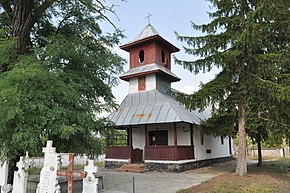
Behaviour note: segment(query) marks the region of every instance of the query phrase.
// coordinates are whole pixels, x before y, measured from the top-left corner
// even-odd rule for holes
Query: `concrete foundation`
[[[163,163],[157,162],[159,163],[152,162],[146,163],[146,160],[145,163],[144,163],[150,171],[169,172],[173,172],[177,173],[189,170],[198,168],[203,167],[209,166],[215,163],[217,163],[227,161],[234,159],[232,156],[228,156],[230,157],[223,157],[219,158],[202,160],[189,162],[181,163]],[[127,164],[126,162],[110,161],[106,161],[105,163],[105,167],[111,169],[119,168],[120,167],[125,164]]]

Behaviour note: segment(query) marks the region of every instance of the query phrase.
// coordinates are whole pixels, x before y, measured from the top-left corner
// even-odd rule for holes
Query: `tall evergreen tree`
[[[289,108],[285,111],[285,107],[289,106],[290,102],[289,46],[290,32],[289,28],[290,24],[289,1],[285,0],[276,0],[278,1],[264,0],[255,1],[253,0],[210,0],[214,8],[214,12],[209,14],[212,19],[211,23],[199,25],[192,23],[193,29],[201,31],[204,35],[196,37],[177,35],[179,40],[186,43],[188,47],[184,47],[186,53],[200,57],[201,58],[194,61],[186,61],[175,59],[176,63],[180,64],[191,72],[196,74],[202,71],[209,71],[215,66],[220,69],[220,73],[216,75],[215,79],[201,86],[199,91],[191,95],[176,93],[175,97],[189,109],[202,108],[209,105],[216,107],[213,111],[213,117],[206,123],[209,125],[220,123],[227,126],[228,131],[234,132],[230,129],[237,125],[239,136],[238,158],[236,170],[236,174],[243,175],[247,174],[246,159],[246,136],[247,118],[249,112],[253,112],[252,104],[258,104],[255,111],[258,119],[267,120],[268,124],[276,125],[277,130],[285,134],[289,133]]]
[[[99,25],[102,20],[110,21],[104,13],[114,13],[113,6],[107,6],[103,0],[0,0],[0,119],[0,155],[1,161],[8,160],[11,164],[9,172],[11,172],[9,181],[12,182],[13,168],[20,155],[23,155],[28,150],[31,156],[41,153],[41,148],[49,138],[53,141],[59,152],[66,152],[83,153],[91,156],[98,155],[101,151],[100,142],[96,137],[97,132],[104,127],[104,121],[96,118],[96,114],[114,108],[115,104],[111,89],[117,82],[117,74],[121,72],[124,63],[123,59],[112,51],[112,47],[118,43],[123,36],[118,28],[112,33],[103,33]]]

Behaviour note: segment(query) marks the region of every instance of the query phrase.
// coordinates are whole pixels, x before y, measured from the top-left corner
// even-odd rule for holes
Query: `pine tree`
[[[186,61],[175,59],[176,63],[181,65],[186,69],[196,74],[202,71],[209,71],[215,66],[220,69],[220,73],[216,75],[215,79],[201,86],[199,91],[191,95],[176,93],[175,97],[189,109],[202,108],[209,105],[216,107],[213,111],[213,117],[206,123],[210,125],[221,123],[226,126],[227,131],[234,132],[231,128],[238,127],[239,139],[238,158],[236,170],[236,174],[243,176],[247,173],[246,160],[246,129],[248,125],[247,117],[249,113],[255,111],[257,118],[267,120],[268,124],[278,125],[277,130],[285,134],[289,133],[289,108],[285,111],[285,107],[289,106],[290,98],[289,49],[290,27],[289,1],[285,0],[270,1],[270,0],[255,1],[251,0],[225,0],[221,1],[215,0],[210,0],[214,7],[214,12],[209,14],[212,19],[211,23],[199,25],[192,23],[193,29],[203,32],[203,35],[196,37],[177,35],[179,40],[186,43],[188,47],[184,47],[186,53],[192,55],[200,57],[201,58],[193,61]],[[253,109],[253,104],[259,104]]]

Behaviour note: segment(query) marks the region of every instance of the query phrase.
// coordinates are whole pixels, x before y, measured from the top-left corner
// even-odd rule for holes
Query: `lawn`
[[[246,176],[240,177],[233,173],[227,173],[212,179],[201,184],[190,188],[179,191],[178,193],[290,193],[290,173],[289,169],[290,165],[290,158],[286,159],[282,159],[277,161],[270,161],[264,162],[262,167],[257,167],[256,165],[252,165],[248,167],[248,173]]]

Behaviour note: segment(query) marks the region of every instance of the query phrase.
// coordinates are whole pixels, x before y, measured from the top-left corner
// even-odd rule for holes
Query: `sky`
[[[209,2],[205,0],[130,0],[126,0],[125,2],[118,0],[106,0],[108,4],[112,3],[118,5],[114,7],[117,17],[112,14],[108,15],[111,21],[119,28],[124,31],[125,38],[121,40],[121,45],[128,43],[136,37],[144,28],[148,23],[148,19],[145,18],[149,13],[153,15],[150,18],[150,23],[158,32],[165,39],[180,49],[180,52],[173,54],[179,59],[193,60],[197,59],[192,56],[185,54],[182,48],[185,44],[178,41],[174,33],[176,30],[179,34],[192,36],[201,35],[199,31],[194,31],[191,27],[191,21],[197,24],[201,24],[208,23],[210,20],[207,13],[212,11],[211,10]],[[187,93],[191,93],[199,89],[200,82],[205,83],[214,78],[215,74],[217,74],[219,70],[215,69],[208,73],[202,73],[195,75],[186,70],[182,66],[176,65],[172,59],[172,67],[171,71],[182,79],[180,81],[172,84],[172,87],[180,91]],[[120,104],[128,93],[128,82],[120,80],[120,84],[111,90],[116,98],[116,102]],[[124,58],[129,61],[129,53],[120,49],[119,47],[115,47],[114,51]],[[114,28],[107,22],[104,22],[101,26],[104,32],[109,31],[113,32]],[[129,62],[124,66],[124,72],[129,71]]]

